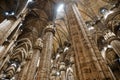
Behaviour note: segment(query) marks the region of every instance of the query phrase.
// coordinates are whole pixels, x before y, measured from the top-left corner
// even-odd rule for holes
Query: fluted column
[[[90,37],[85,29],[86,26],[79,11],[77,7],[74,3],[70,3],[65,7],[67,8],[66,11],[68,19],[70,31],[71,38],[72,42],[72,46],[74,47],[75,57],[75,62],[77,74],[78,79],[80,80],[84,80],[105,79],[114,80],[113,76],[104,62],[101,55],[100,54],[99,50],[95,47],[93,46],[97,46],[93,44],[95,44]]]
[[[44,35],[45,42],[42,52],[40,65],[39,70],[37,77],[37,80],[49,80],[50,74],[50,70],[51,58],[53,46],[53,37],[55,30],[54,32],[54,28],[53,24],[49,24],[45,29],[45,37]]]

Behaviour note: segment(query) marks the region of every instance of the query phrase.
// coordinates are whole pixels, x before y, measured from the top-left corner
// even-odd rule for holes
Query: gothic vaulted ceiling
[[[36,0],[32,2],[31,1],[28,5],[28,9],[29,7],[30,11],[27,15],[24,22],[24,26],[23,29],[27,31],[26,32],[32,29],[34,28],[32,27],[37,27],[37,32],[38,30],[39,34],[40,37],[42,33],[43,35],[42,31],[49,21],[55,21],[56,31],[56,33],[54,39],[54,52],[56,52],[57,48],[62,47],[63,47],[66,41],[69,41],[69,33],[68,24],[69,23],[65,22],[67,18],[66,18],[64,10],[63,12],[57,12],[57,9],[60,4],[63,3],[64,0]],[[109,7],[108,3],[110,0],[80,0],[74,0],[78,3],[78,7],[81,12],[81,13],[83,17],[86,22],[94,19],[96,17],[92,14],[95,14],[97,16],[101,16],[100,12],[100,8],[104,6],[107,7]],[[1,22],[6,18],[8,18],[9,17],[5,15],[7,14],[15,14],[16,17],[19,13],[25,6],[28,0],[1,0],[0,3],[0,22]],[[62,15],[64,16],[60,17],[62,13]],[[114,1],[116,0],[112,0]],[[106,1],[104,2],[102,1]],[[94,36],[96,36],[95,34]]]

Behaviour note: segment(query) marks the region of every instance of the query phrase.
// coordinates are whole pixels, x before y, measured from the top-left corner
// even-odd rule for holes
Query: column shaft
[[[40,51],[38,49],[34,49],[33,52],[32,56],[30,57],[32,58],[30,63],[29,70],[26,76],[27,76],[27,79],[25,80],[34,80],[36,74],[37,66],[38,61],[40,56]]]
[[[37,77],[37,80],[49,80],[50,74],[51,60],[52,51],[53,47],[53,35],[52,31],[53,29],[49,26],[51,25],[47,26],[49,28],[46,28],[46,29],[45,33],[46,31],[45,36],[45,44],[42,51],[41,60],[39,70]]]
[[[90,38],[88,37],[90,37],[87,33],[85,29],[86,26],[75,4],[67,4],[70,6],[67,6],[67,12],[69,12],[67,16],[69,21],[70,34],[72,37],[72,42],[74,49],[75,54],[76,66],[77,70],[75,71],[78,71],[77,75],[79,79],[80,80],[86,80],[103,79],[107,79],[114,80],[111,73],[110,72],[108,68],[102,59],[102,56],[101,55],[97,56],[96,54],[100,54],[100,53],[97,48],[93,47],[97,45],[93,45],[93,41],[92,40],[92,44]]]

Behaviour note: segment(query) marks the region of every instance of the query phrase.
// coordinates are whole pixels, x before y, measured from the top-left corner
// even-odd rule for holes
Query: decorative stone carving
[[[108,29],[105,33],[104,38],[107,42],[108,40],[108,43],[115,39],[116,39],[116,35],[112,32],[109,30]]]
[[[53,24],[49,24],[45,29],[45,33],[48,32],[53,32],[51,33],[55,34],[55,28]]]
[[[43,40],[40,38],[38,38],[35,43],[35,48],[42,50],[43,46]]]

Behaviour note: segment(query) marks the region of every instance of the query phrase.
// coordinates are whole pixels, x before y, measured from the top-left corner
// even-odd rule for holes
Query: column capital
[[[115,34],[111,31],[110,30],[106,30],[104,33],[104,39],[109,43],[114,40],[119,40],[119,38],[117,38]]]
[[[45,31],[45,33],[49,32],[53,32],[51,33],[55,34],[55,29],[54,24],[48,24],[48,26],[46,26]]]
[[[38,38],[35,43],[34,48],[39,49],[41,51],[43,47],[43,40],[40,38]]]

